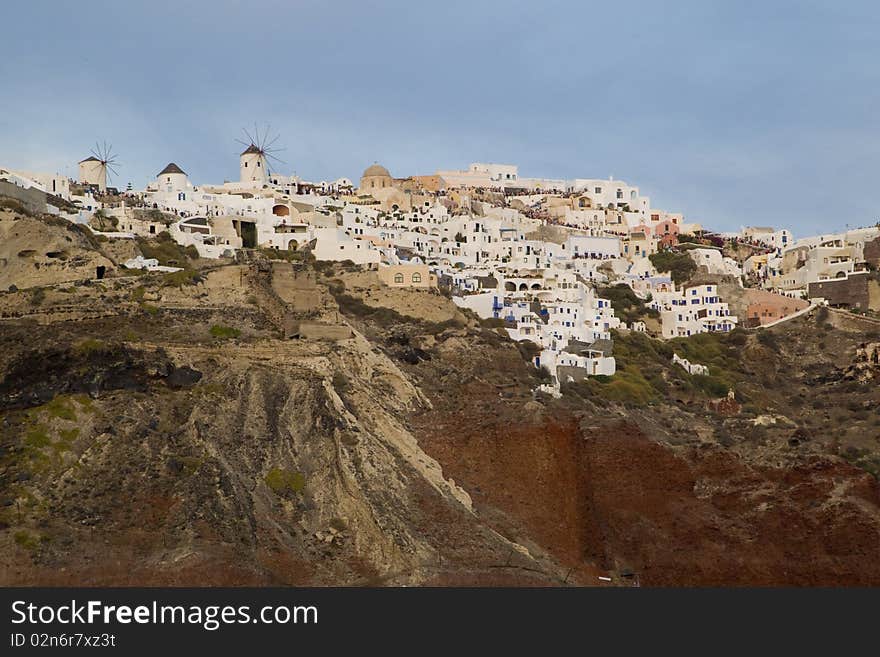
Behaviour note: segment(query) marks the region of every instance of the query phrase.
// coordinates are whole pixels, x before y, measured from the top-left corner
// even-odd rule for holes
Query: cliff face
[[[226,266],[183,280],[155,274],[45,287],[39,305],[27,303],[34,289],[0,294],[0,538],[2,584],[87,584],[546,585],[599,584],[600,573],[623,585],[880,584],[880,489],[870,472],[877,454],[877,400],[865,362],[856,377],[849,372],[865,330],[834,316],[799,320],[773,348],[751,335],[741,344],[702,345],[735,384],[739,398],[722,405],[686,381],[654,344],[620,338],[620,363],[638,362],[648,391],[628,398],[612,383],[571,388],[560,401],[532,396],[540,374],[527,363],[528,349],[462,315],[441,295],[415,291],[388,295],[360,272],[258,261],[246,267]],[[281,339],[283,320],[292,314],[310,322],[350,326],[355,338],[338,341]],[[280,273],[292,280],[282,289],[309,300],[301,309],[280,294],[272,279]],[[835,351],[817,347],[834,339]]]
[[[335,348],[291,342],[210,346],[176,344],[157,349],[85,342],[47,351],[27,351],[9,364],[2,388],[4,459],[5,529],[6,583],[181,584],[313,584],[420,583],[445,574],[516,582],[549,581],[537,560],[483,523],[473,511],[468,494],[445,478],[439,465],[421,449],[402,421],[411,410],[427,403],[394,365],[359,339]],[[498,572],[513,551],[518,560]]]
[[[27,217],[12,220],[13,213],[0,210],[0,290],[6,291],[11,286],[21,288],[65,282],[96,276],[97,267],[111,267],[111,261],[98,251],[94,240],[86,229],[72,224],[62,219]]]

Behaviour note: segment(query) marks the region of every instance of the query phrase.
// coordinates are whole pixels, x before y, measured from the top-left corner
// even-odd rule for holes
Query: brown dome
[[[381,176],[390,178],[391,176],[389,172],[386,168],[382,166],[377,163],[374,163],[365,170],[362,177],[376,177]]]

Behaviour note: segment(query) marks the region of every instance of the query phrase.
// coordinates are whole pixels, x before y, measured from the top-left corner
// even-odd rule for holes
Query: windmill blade
[[[246,128],[242,128],[242,130],[246,136],[249,142],[247,145],[248,147],[255,144],[254,138],[251,134]]]
[[[277,142],[280,137],[280,135],[276,135],[274,138],[263,146],[263,150],[265,151],[269,151],[275,142]]]
[[[264,157],[266,158],[267,164],[267,166],[270,160],[271,160],[276,162],[280,164],[287,164],[287,162],[275,156],[276,155],[268,154],[264,153]]]
[[[273,152],[268,154],[268,152],[263,154],[267,161],[274,161],[280,163],[287,164],[284,160]]]
[[[276,134],[275,138],[269,141],[270,136],[272,133],[271,128],[271,124],[267,124],[264,133],[261,145],[260,146],[261,150],[265,151],[281,136]]]

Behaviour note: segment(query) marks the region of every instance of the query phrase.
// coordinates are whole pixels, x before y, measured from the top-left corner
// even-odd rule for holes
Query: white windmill
[[[96,142],[95,147],[90,150],[91,156],[79,162],[79,182],[83,184],[96,185],[101,193],[106,192],[108,179],[112,180],[112,176],[118,175],[116,167],[120,164],[112,150],[112,145],[105,141],[101,143]]]
[[[284,150],[273,146],[279,138],[279,134],[269,139],[270,128],[268,124],[262,134],[255,123],[253,133],[243,128],[244,134],[248,140],[237,139],[235,140],[247,148],[240,154],[240,182],[245,183],[251,183],[264,184],[268,182],[271,169],[271,162],[284,163],[275,154]]]

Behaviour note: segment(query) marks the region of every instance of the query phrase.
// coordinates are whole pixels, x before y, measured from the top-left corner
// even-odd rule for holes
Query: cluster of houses
[[[756,255],[744,262],[745,269],[759,280],[764,289],[773,290],[793,297],[822,300],[832,306],[856,308],[864,310],[880,310],[880,285],[873,274],[880,266],[880,225],[871,227],[857,228],[838,233],[813,236],[787,242],[787,246],[774,248],[766,254]]]
[[[377,270],[381,281],[390,287],[447,288],[456,304],[502,326],[513,340],[528,340],[540,347],[533,364],[547,369],[556,386],[565,381],[615,373],[611,330],[646,331],[644,321],[624,323],[597,290],[601,285],[625,283],[659,318],[659,333],[663,339],[734,330],[739,320],[720,296],[718,284],[676,285],[668,272],[658,271],[650,256],[707,232],[698,224],[686,222],[681,214],[655,209],[639,189],[620,180],[523,178],[514,165],[476,163],[463,170],[440,170],[431,175],[396,178],[376,162],[364,171],[357,186],[347,179],[316,183],[271,172],[266,152],[253,144],[240,154],[238,181],[195,186],[181,167],[169,162],[145,189],[107,197],[106,172],[94,157],[80,162],[80,181],[0,168],[0,189],[45,193],[45,210],[92,227],[108,237],[122,239],[166,231],[181,245],[194,247],[205,258],[229,257],[242,248],[293,250],[309,248],[317,260],[350,262]],[[866,309],[880,302],[880,293],[869,290],[867,273],[880,262],[880,227],[794,240],[789,230],[751,227],[715,237],[734,241],[752,250],[744,262],[725,255],[717,244],[691,244],[687,252],[699,271],[752,287],[761,294],[749,307],[748,322],[761,324],[777,321],[810,305],[807,299],[860,304]],[[100,213],[103,224],[96,229],[95,214]],[[51,204],[62,198],[65,209]]]

